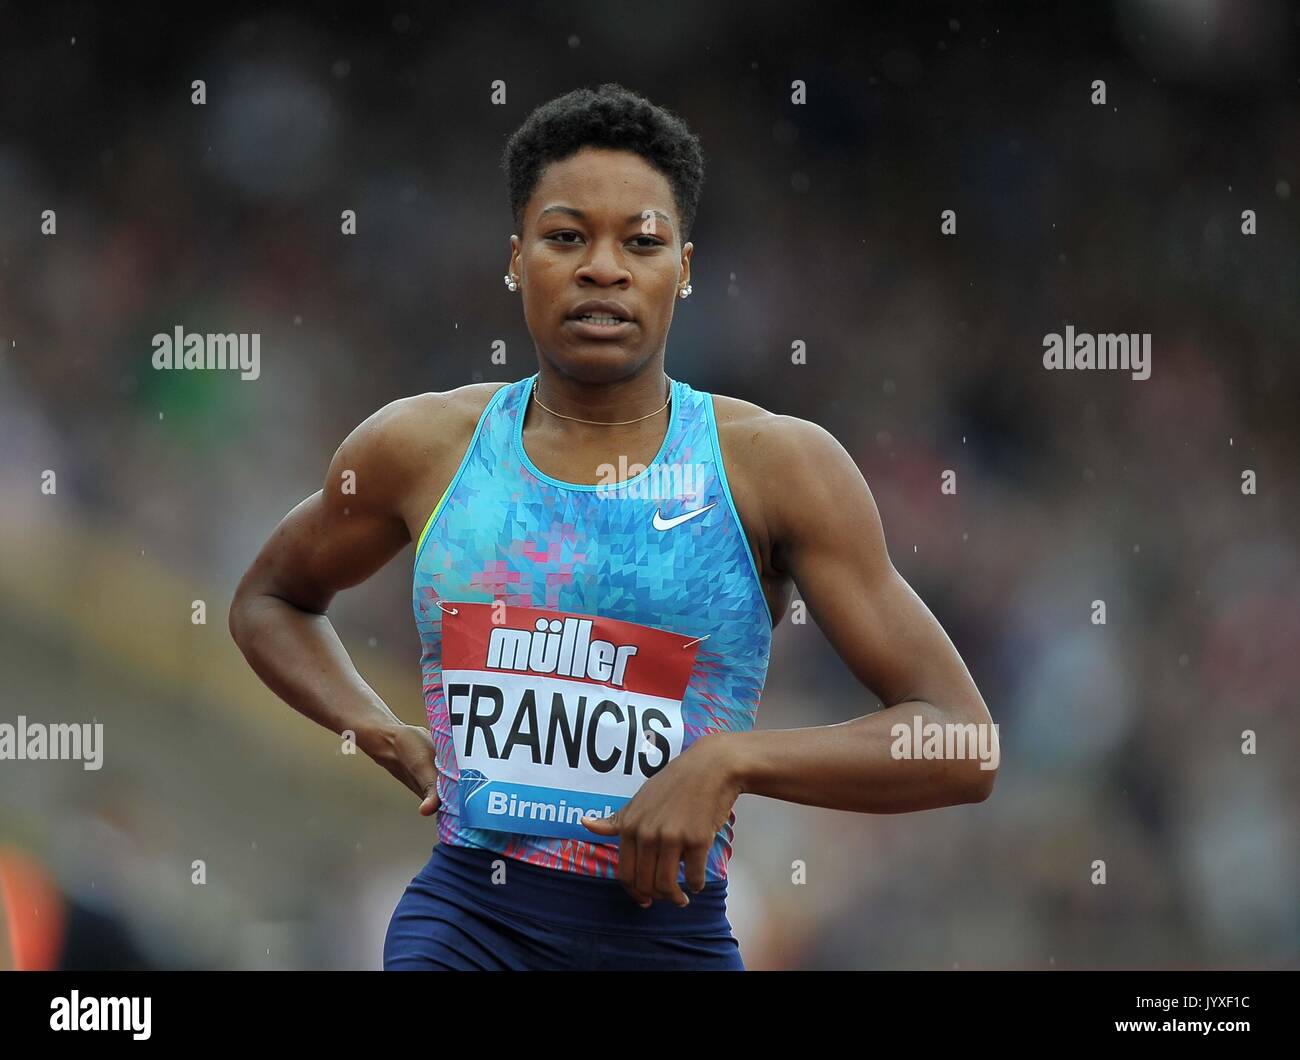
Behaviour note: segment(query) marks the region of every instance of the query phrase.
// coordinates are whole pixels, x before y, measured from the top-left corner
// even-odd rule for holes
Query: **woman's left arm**
[[[742,791],[793,802],[857,812],[900,813],[985,800],[992,791],[998,763],[997,733],[987,708],[965,664],[935,617],[892,565],[876,503],[858,467],[836,439],[816,423],[775,415],[754,435],[746,462],[765,469],[762,503],[776,568],[792,577],[810,615],[857,679],[880,699],[886,709],[834,725],[721,734],[707,738]]]
[[[773,415],[747,433],[748,451],[733,455],[754,472],[745,475],[746,484],[761,482],[759,497],[775,570],[792,576],[812,617],[859,680],[880,698],[886,709],[839,724],[793,729],[706,734],[643,785],[632,799],[610,817],[581,819],[590,832],[619,837],[619,878],[632,897],[644,906],[661,897],[683,906],[690,901],[677,882],[683,863],[688,890],[697,891],[705,885],[707,854],[739,795],[746,792],[798,803],[857,812],[900,813],[984,800],[990,795],[998,762],[997,732],[973,680],[942,627],[889,561],[877,507],[859,470],[838,442],[822,428],[803,420]]]

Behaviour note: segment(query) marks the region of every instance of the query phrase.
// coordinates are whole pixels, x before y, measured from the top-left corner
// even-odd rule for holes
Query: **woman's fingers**
[[[435,749],[428,730],[418,726],[407,726],[401,745],[400,761],[406,774],[406,784],[422,800],[418,811],[425,817],[437,812],[441,804],[437,789],[438,775],[435,759]]]

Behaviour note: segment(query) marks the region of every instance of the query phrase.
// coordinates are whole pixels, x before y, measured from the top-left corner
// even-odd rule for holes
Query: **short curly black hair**
[[[679,116],[612,81],[594,89],[580,88],[537,106],[507,141],[500,164],[506,175],[513,219],[517,229],[522,227],[524,210],[546,164],[567,158],[587,146],[636,152],[667,177],[673,192],[680,217],[681,243],[687,242],[693,226],[704,182],[704,155],[699,141]]]

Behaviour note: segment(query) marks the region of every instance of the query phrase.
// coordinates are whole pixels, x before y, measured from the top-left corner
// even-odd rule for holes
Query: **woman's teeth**
[[[621,320],[611,315],[594,315],[590,314],[579,317],[579,319],[584,322],[609,325],[621,323]]]

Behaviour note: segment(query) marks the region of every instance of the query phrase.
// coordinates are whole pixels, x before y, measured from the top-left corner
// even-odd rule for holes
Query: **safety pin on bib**
[[[449,614],[454,615],[458,615],[458,610],[454,608],[450,608],[444,607],[442,601],[436,600],[435,602],[439,609]]]
[[[682,645],[682,650],[684,650],[695,644],[696,644],[712,635],[705,635],[690,641]]]

